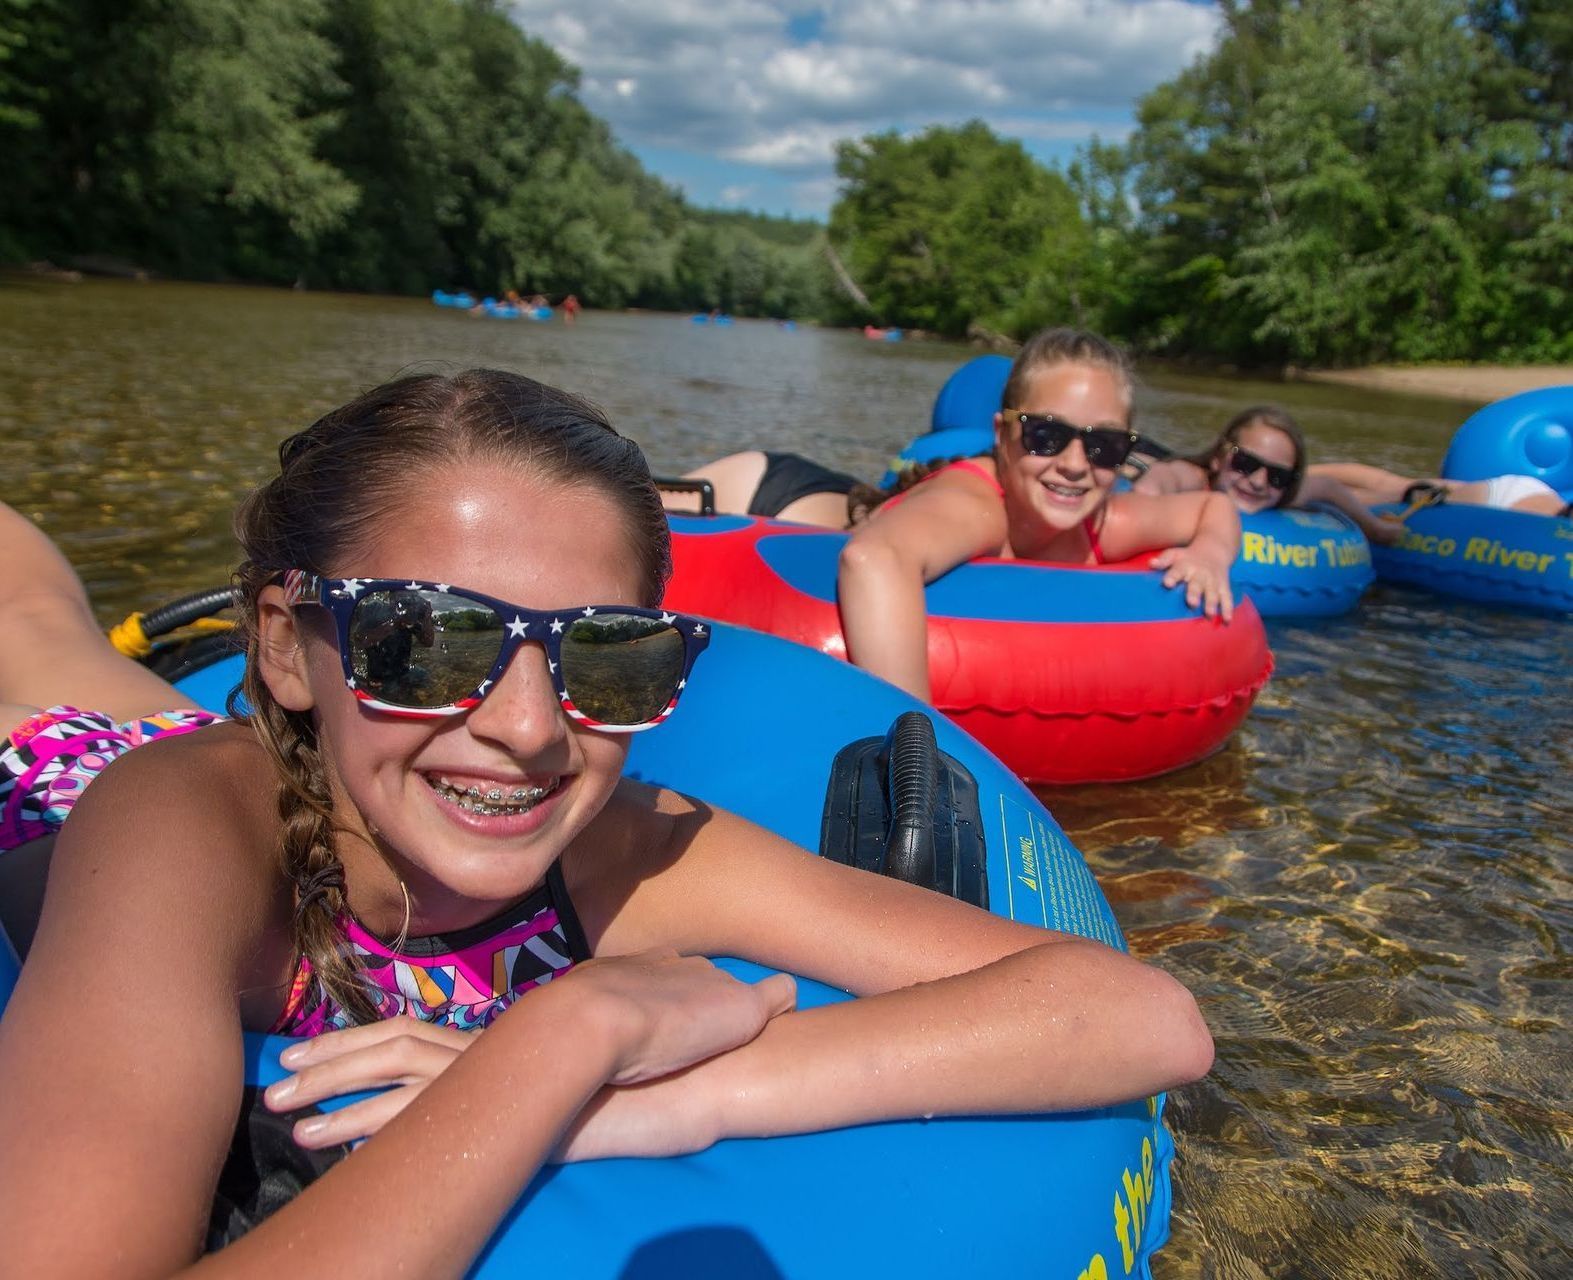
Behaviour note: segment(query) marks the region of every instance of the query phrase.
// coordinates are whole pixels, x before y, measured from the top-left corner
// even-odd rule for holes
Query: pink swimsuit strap
[[[1093,564],[1102,565],[1106,563],[1100,544],[1097,528],[1096,513],[1085,518],[1082,527],[1089,541]]]
[[[985,469],[970,459],[959,459],[924,476],[911,487],[895,495],[883,503],[880,509],[894,508],[906,500],[920,486],[942,475],[959,470],[978,476],[987,482],[999,497],[1003,499],[1004,491],[998,480]]]
[[[1004,490],[998,479],[987,470],[971,459],[960,459],[931,474],[925,480],[954,471],[961,470],[977,476],[987,482],[999,497],[1003,499]]]

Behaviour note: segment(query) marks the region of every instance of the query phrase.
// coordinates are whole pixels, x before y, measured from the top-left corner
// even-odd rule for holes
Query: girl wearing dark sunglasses
[[[1361,464],[1308,464],[1305,437],[1294,417],[1276,405],[1253,405],[1230,418],[1212,446],[1201,454],[1152,462],[1134,485],[1135,491],[1157,495],[1211,489],[1226,495],[1243,515],[1283,507],[1323,504],[1345,513],[1373,543],[1392,545],[1402,536],[1402,524],[1371,512],[1372,504],[1402,501],[1407,488],[1419,482]],[[1457,501],[1478,500],[1466,486]]]
[[[1169,587],[1183,587],[1188,606],[1228,621],[1234,605],[1227,577],[1241,538],[1234,507],[1219,495],[1191,492],[1161,499],[1113,491],[1114,479],[1138,439],[1132,428],[1133,375],[1124,352],[1098,335],[1068,329],[1050,329],[1029,340],[1013,363],[996,419],[993,454],[951,463],[887,502],[853,533],[842,554],[838,585],[842,627],[853,661],[927,701],[930,697],[923,586],[967,560],[990,557],[1091,565],[1159,551],[1152,563]]]
[[[916,1114],[1079,1109],[1152,1094],[1205,1072],[1211,1043],[1188,992],[1158,971],[1102,945],[1030,928],[927,891],[819,859],[736,817],[621,775],[630,735],[677,713],[686,683],[703,677],[708,624],[659,607],[669,568],[668,528],[641,452],[584,402],[513,374],[477,371],[405,379],[371,391],[283,444],[279,473],[244,503],[236,519],[249,714],[131,752],[95,780],[57,835],[40,926],[0,1032],[0,1232],[16,1274],[173,1274],[195,1263],[237,1117],[252,1125],[240,1084],[243,1029],[302,1035],[261,1105],[284,1114],[332,1096],[392,1085],[376,1097],[294,1126],[298,1144],[333,1151],[370,1134],[360,1149],[202,1267],[208,1272],[460,1274],[542,1160],[678,1153],[736,1134],[791,1133]],[[10,646],[39,647],[26,622],[48,615],[30,546],[1,548],[0,615],[0,703],[32,725],[28,703],[62,696],[4,660]],[[695,957],[727,954],[817,978],[868,998],[797,1014],[789,978],[739,984]],[[103,652],[76,671],[82,698],[107,690],[124,660]],[[63,656],[92,620],[76,602],[45,634]],[[118,715],[178,704],[153,680]]]

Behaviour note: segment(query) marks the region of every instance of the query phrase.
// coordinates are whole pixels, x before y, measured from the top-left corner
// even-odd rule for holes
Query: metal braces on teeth
[[[439,778],[440,789],[447,793],[461,809],[487,816],[494,816],[512,809],[527,810],[551,793],[552,787],[519,787],[506,796],[503,789],[494,787],[484,792],[475,784],[463,790],[444,779]]]

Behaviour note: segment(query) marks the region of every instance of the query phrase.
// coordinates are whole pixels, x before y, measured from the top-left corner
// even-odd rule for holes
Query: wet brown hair
[[[1260,425],[1280,431],[1290,439],[1294,450],[1293,477],[1289,486],[1281,492],[1272,508],[1291,506],[1302,484],[1307,463],[1307,446],[1303,431],[1296,420],[1284,409],[1275,405],[1263,404],[1249,407],[1238,412],[1227,422],[1212,446],[1203,452],[1188,456],[1184,459],[1208,472],[1209,488],[1214,480],[1213,464],[1223,465],[1224,455],[1232,445],[1238,445],[1240,436],[1249,426]]]
[[[1067,327],[1058,327],[1042,330],[1025,343],[1015,357],[1001,395],[1000,409],[1018,406],[1027,390],[1027,384],[1040,370],[1060,364],[1088,364],[1107,370],[1119,384],[1127,403],[1127,426],[1134,423],[1135,372],[1125,350],[1096,333]],[[848,528],[865,521],[880,505],[965,456],[988,456],[993,446],[974,455],[964,455],[901,466],[894,484],[887,488],[866,484],[856,485],[848,494]]]
[[[641,579],[641,604],[658,605],[670,573],[670,539],[660,499],[639,446],[617,433],[599,410],[579,398],[512,372],[478,369],[451,375],[423,374],[400,378],[369,391],[281,443],[279,473],[249,496],[236,513],[234,526],[244,557],[235,575],[247,661],[243,692],[251,709],[246,716],[276,768],[281,870],[296,888],[293,942],[329,995],[357,1021],[376,1021],[377,1014],[335,920],[347,904],[343,870],[334,847],[335,834],[346,830],[336,819],[314,716],[279,706],[260,675],[257,603],[261,590],[289,568],[330,576],[404,507],[419,476],[439,467],[470,463],[514,466],[551,482],[603,494],[621,510],[630,551]]]
[[[1068,327],[1057,327],[1040,331],[1027,341],[1015,357],[1002,392],[1001,408],[1020,406],[1031,379],[1044,369],[1062,364],[1086,364],[1105,369],[1120,385],[1127,403],[1127,426],[1133,426],[1135,378],[1133,366],[1128,355],[1121,347],[1098,334]]]

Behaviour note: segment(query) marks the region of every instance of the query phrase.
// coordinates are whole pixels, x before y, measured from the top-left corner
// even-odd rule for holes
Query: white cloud
[[[548,42],[583,71],[582,97],[629,145],[669,149],[756,165],[809,181],[829,172],[835,141],[892,128],[908,130],[980,117],[1006,136],[1059,140],[1119,136],[1133,100],[1182,68],[1215,41],[1220,20],[1216,8],[1180,0],[822,0],[592,0],[569,7],[557,0],[513,0],[512,9],[522,28]],[[808,18],[816,38],[794,41],[788,23]]]
[[[756,193],[757,189],[753,184],[735,184],[724,187],[720,193],[721,204],[729,206],[740,206]]]
[[[720,154],[731,160],[781,171],[791,171],[821,168],[830,162],[836,141],[847,136],[846,131],[834,125],[806,125],[798,128],[784,128],[720,149]]]

